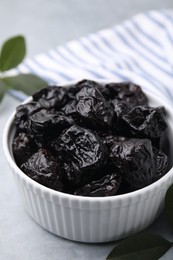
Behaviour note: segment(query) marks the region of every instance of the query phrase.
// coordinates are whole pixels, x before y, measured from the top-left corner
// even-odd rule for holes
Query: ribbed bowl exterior
[[[51,232],[59,236],[72,240],[83,242],[106,242],[120,239],[142,230],[154,221],[154,220],[163,208],[165,194],[168,188],[173,182],[173,168],[163,177],[156,182],[140,190],[130,193],[116,196],[95,198],[76,196],[63,193],[52,190],[41,185],[31,179],[18,168],[12,157],[11,148],[12,133],[14,114],[13,114],[7,123],[4,131],[3,142],[4,151],[8,162],[12,170],[21,196],[26,210],[31,217],[41,226]],[[173,114],[172,109],[167,103],[162,100],[158,100],[155,104],[164,104],[168,112],[168,117],[170,128],[169,138],[173,141]],[[150,96],[151,99],[155,100],[155,97]]]
[[[144,193],[135,194],[137,196],[129,197],[120,196],[116,200],[112,199],[101,200],[99,199],[81,200],[77,197],[73,196],[59,196],[59,192],[51,193],[48,190],[43,190],[28,182],[18,174],[12,168],[16,182],[26,210],[35,221],[44,228],[53,233],[64,238],[77,241],[93,243],[98,242],[106,242],[120,239],[142,230],[154,221],[156,217],[161,211],[163,207],[164,197],[167,189],[173,181],[172,174],[163,182]]]

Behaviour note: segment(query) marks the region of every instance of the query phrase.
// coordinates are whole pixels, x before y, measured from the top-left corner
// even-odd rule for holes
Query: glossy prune
[[[44,109],[43,109],[30,116],[29,119],[30,132],[36,139],[37,143],[41,142],[43,144],[51,142],[53,138],[57,138],[62,132],[63,130],[68,128],[73,124],[73,120],[69,117],[66,116],[61,112],[48,111]]]
[[[76,95],[76,111],[78,115],[78,116],[82,118],[82,121],[86,122],[91,125],[109,128],[111,126],[113,115],[113,111],[109,105],[109,104],[105,99],[97,88],[91,88],[83,87]]]
[[[106,163],[107,151],[100,138],[91,131],[90,130],[73,125],[69,129],[62,133],[58,139],[53,143],[54,148],[57,152],[59,158],[64,162],[63,165],[65,164],[65,168],[72,169],[71,171],[64,171],[66,176],[65,179],[70,180],[74,179],[78,180],[76,184],[82,181],[85,176],[91,169],[94,176],[94,170],[100,168]],[[74,183],[71,184],[74,185]]]
[[[148,100],[145,94],[144,94],[139,86],[131,82],[123,82],[121,83],[110,83],[106,85],[106,88],[109,90],[110,94],[110,99],[117,99],[124,102],[130,107],[132,108],[139,105],[146,105],[148,104]]]
[[[55,114],[50,113],[49,111],[45,109],[42,109],[30,116],[29,117],[29,121],[30,131],[31,131],[33,135],[38,136],[36,135],[41,135],[46,132],[47,128],[49,128],[50,124],[51,124],[51,120],[54,115]]]
[[[80,81],[76,84],[76,88],[80,90],[84,87],[90,88],[94,88],[92,89],[96,88],[100,88],[100,84],[99,84],[96,82],[92,80],[87,80],[85,79]]]
[[[72,115],[77,124],[85,126],[89,128],[106,128],[106,129],[111,127],[113,115],[113,109],[105,99],[97,88],[85,87],[83,87],[76,95],[75,100],[71,102],[65,107],[63,109],[68,115]]]
[[[58,191],[63,191],[63,185],[61,181],[58,173],[59,171],[59,166],[55,158],[54,157],[48,150],[44,149],[39,149],[38,152],[34,153],[26,162],[21,165],[21,169],[31,178],[37,182],[48,187]]]
[[[125,115],[127,115],[130,109],[129,110],[128,104],[127,104],[123,101],[121,101],[117,99],[113,99],[111,102],[111,104],[115,113],[116,113],[116,117],[119,118],[120,118]]]
[[[161,137],[162,134],[166,131],[167,127],[167,125],[165,117],[165,112],[163,108],[164,107],[151,108],[153,107],[143,106],[138,106],[130,110],[130,111],[127,115],[123,116],[124,126],[124,131],[126,127],[127,134],[129,132],[132,136],[136,136],[151,139],[155,139]]]
[[[147,139],[137,139],[133,138],[128,140],[114,142],[111,148],[110,149],[110,157],[112,162],[120,173],[122,174],[125,180],[129,183],[131,187],[135,189],[139,189],[148,185],[152,183],[153,173],[154,170],[153,159],[154,156],[153,153],[151,141]]]
[[[15,159],[17,161],[18,165],[21,165],[23,163],[36,151],[37,147],[33,139],[29,137],[26,133],[20,132],[15,138],[13,142],[12,147]]]
[[[120,175],[116,173],[112,173],[105,176],[99,180],[92,181],[92,182],[80,188],[74,192],[75,195],[86,196],[96,197],[107,196],[112,196],[116,194],[120,186],[121,180],[122,179],[121,175]]]
[[[95,88],[99,89],[99,90],[106,100],[109,100],[110,98],[110,91],[104,86],[106,85],[102,85],[97,82],[91,80],[87,80],[85,79],[81,81],[76,84],[76,88],[78,89],[82,89],[84,87]]]
[[[71,158],[74,158],[74,161],[77,160],[81,169],[89,169],[87,168],[93,169],[96,167],[98,167],[103,164],[103,159],[105,159],[106,155],[106,149],[101,140],[98,136],[94,135],[93,132],[87,129],[74,125],[67,130],[58,138],[57,145],[57,151],[60,151],[59,150],[64,154],[65,154]]]
[[[43,89],[40,90],[34,94],[33,95],[33,100],[36,101],[42,106],[49,109],[50,108],[54,108],[59,109],[65,105],[68,101],[69,99],[67,93],[68,89],[64,88],[65,87],[52,86],[51,87],[47,87]]]
[[[110,148],[115,144],[113,143],[117,144],[117,142],[123,142],[129,140],[127,137],[121,136],[117,136],[110,135],[103,137],[103,141],[104,145],[106,145],[107,148],[110,153]]]
[[[66,92],[67,98],[68,100],[72,100],[75,99],[76,94],[80,91],[81,87],[79,86],[73,85],[75,86],[66,87]]]
[[[163,176],[164,176],[168,169],[168,158],[166,154],[162,152],[155,148],[153,149],[154,153],[154,157],[155,169],[155,174],[153,176],[153,182],[158,180],[159,179]]]
[[[78,87],[74,86],[66,87],[57,86],[53,86],[49,87],[49,86],[45,88],[40,90],[34,94],[33,95],[33,100],[37,102],[43,107],[47,109],[51,109],[53,108],[57,110],[61,109],[64,105],[66,105],[69,101],[74,99],[76,95],[77,92],[80,91],[81,87],[79,85]]]
[[[128,114],[129,110],[130,110],[127,104],[123,101],[121,101],[117,99],[113,99],[110,104],[111,104],[112,108],[113,108],[114,114],[112,122],[112,129],[113,133],[118,134],[123,134],[121,133],[122,123],[122,117]]]
[[[30,116],[34,113],[40,110],[41,108],[40,104],[36,102],[29,102],[29,103],[21,105],[17,107],[15,117],[14,122],[16,126],[18,131],[25,132],[29,131],[28,130],[29,125],[28,118]]]
[[[18,107],[15,116],[16,133],[14,138],[12,147],[14,156],[16,163],[29,177],[43,185],[53,189],[67,193],[84,196],[109,196],[127,193],[144,187],[156,181],[164,175],[168,169],[169,140],[167,138],[167,130],[166,114],[163,107],[149,107],[147,98],[139,86],[129,82],[103,84],[90,80],[83,80],[74,85],[63,87],[48,87],[39,91],[33,95],[33,101]]]
[[[75,100],[73,100],[69,102],[61,109],[63,113],[65,113],[66,116],[73,116],[71,117],[75,118],[76,110],[75,104]]]
[[[61,162],[60,167],[60,174],[63,181],[66,185],[66,186],[70,187],[77,186],[83,181],[82,178],[82,171],[80,169],[78,164],[74,161],[68,158],[67,159]]]

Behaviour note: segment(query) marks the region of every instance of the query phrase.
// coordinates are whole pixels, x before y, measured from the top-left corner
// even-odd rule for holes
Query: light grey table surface
[[[28,57],[32,58],[36,54],[43,52],[58,45],[87,34],[116,24],[128,18],[137,13],[152,9],[173,8],[173,0],[157,0],[153,1],[149,0],[123,0],[119,1],[115,0],[32,0],[28,1],[16,0],[0,0],[0,43],[8,37],[17,34],[22,34],[26,36],[28,49]],[[24,210],[14,182],[12,174],[7,165],[3,152],[2,145],[0,145],[0,242],[0,260],[6,260],[11,259],[16,260],[39,259],[43,260],[56,259],[60,260],[69,259],[77,259],[88,260],[105,259],[115,243],[99,244],[85,244],[69,241],[53,235],[44,230],[31,220]],[[2,140],[2,135],[5,124],[8,118],[11,113],[20,102],[7,95],[0,106],[0,137]],[[163,213],[148,230],[163,234],[167,238],[173,240],[173,232],[167,223]],[[172,249],[161,259],[173,259],[173,249]]]

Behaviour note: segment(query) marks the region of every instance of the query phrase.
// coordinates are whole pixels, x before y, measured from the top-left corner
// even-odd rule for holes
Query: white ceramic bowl
[[[105,242],[120,239],[142,230],[152,223],[163,208],[165,194],[168,188],[173,182],[173,169],[172,167],[166,175],[156,182],[142,189],[131,193],[109,197],[88,197],[76,196],[58,192],[43,186],[31,179],[19,169],[14,160],[12,154],[11,147],[15,129],[13,125],[14,112],[7,123],[4,131],[3,142],[4,151],[8,162],[12,170],[26,210],[31,217],[41,226],[51,232],[59,236],[72,240],[83,242]],[[171,146],[171,156],[173,149],[173,110],[165,99],[161,99],[150,93],[146,93],[149,99],[150,105],[155,106],[164,105],[168,113],[169,130],[168,133]],[[31,101],[30,97],[25,103]]]

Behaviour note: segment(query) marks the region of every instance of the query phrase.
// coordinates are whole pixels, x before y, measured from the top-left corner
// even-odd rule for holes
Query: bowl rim
[[[43,185],[35,181],[26,175],[17,165],[13,159],[11,155],[8,142],[9,140],[9,136],[11,128],[13,125],[14,118],[15,114],[15,110],[11,115],[6,123],[3,133],[3,149],[7,160],[10,165],[16,174],[23,180],[28,184],[36,189],[53,196],[62,198],[63,199],[70,199],[76,201],[76,200],[82,202],[89,202],[91,203],[104,201],[105,202],[118,201],[121,199],[131,198],[131,199],[137,196],[144,195],[145,193],[150,194],[151,190],[156,190],[157,188],[162,186],[171,176],[172,174],[172,181],[173,179],[173,165],[170,169],[164,176],[155,182],[145,187],[135,191],[123,194],[111,196],[103,197],[94,197],[75,195],[69,194],[54,190]],[[169,114],[173,116],[173,111],[171,107],[170,103],[165,97],[161,97],[160,92],[157,98],[154,93],[147,93],[144,91],[145,92],[147,96],[154,98],[156,100],[165,107]],[[69,86],[78,82],[78,80],[67,82],[66,82],[62,84],[58,84],[57,86]],[[117,82],[114,80],[95,80],[96,82],[101,83],[103,84],[113,82]],[[20,104],[24,104],[29,102],[32,101],[32,97],[30,96],[23,102]],[[169,125],[172,125],[172,130],[173,128],[173,122],[169,123]],[[55,83],[54,86],[56,85]]]

